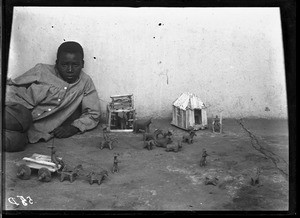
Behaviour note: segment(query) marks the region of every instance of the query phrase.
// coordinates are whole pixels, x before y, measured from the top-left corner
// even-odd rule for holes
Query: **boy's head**
[[[77,81],[80,75],[81,71],[81,70],[84,66],[84,54],[82,46],[78,43],[73,41],[69,41],[61,44],[58,49],[57,53],[56,68],[58,72],[63,79],[65,81],[69,83],[73,83]]]

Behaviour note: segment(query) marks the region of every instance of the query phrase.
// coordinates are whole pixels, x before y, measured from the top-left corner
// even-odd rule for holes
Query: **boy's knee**
[[[17,132],[19,131],[4,130],[4,139],[5,137],[4,146],[4,151],[9,152],[14,152],[23,151],[25,148],[28,142],[27,133]]]
[[[12,103],[8,102],[5,107],[4,114],[3,124],[4,134],[4,150],[8,152],[15,152],[24,150],[27,143],[28,143],[27,132],[33,122],[31,113],[27,108],[20,104],[16,103]]]
[[[3,128],[7,130],[26,132],[30,127],[33,121],[32,118],[31,112],[24,106],[18,103],[7,102],[5,106],[4,115],[4,124]]]

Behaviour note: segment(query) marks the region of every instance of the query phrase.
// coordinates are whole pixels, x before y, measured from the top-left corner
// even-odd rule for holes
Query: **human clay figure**
[[[120,161],[116,158],[120,155],[116,154],[115,153],[114,158],[112,170],[112,173],[119,172],[118,164]]]
[[[203,167],[207,165],[207,162],[206,157],[209,156],[206,151],[207,150],[203,149],[202,154],[202,156],[200,162],[200,166]]]
[[[214,117],[213,126],[213,132],[215,132],[220,133],[221,131],[221,126],[220,119],[217,114],[215,118]]]
[[[98,95],[91,77],[81,70],[84,68],[84,54],[83,49],[79,43],[70,41],[61,44],[57,51],[57,58],[54,65],[44,64],[38,64],[34,67],[23,74],[13,79],[9,78],[7,81],[5,101],[4,120],[3,125],[5,140],[4,149],[9,152],[22,151],[28,143],[35,143],[41,140],[47,141],[54,137],[59,138],[66,138],[78,133],[82,133],[86,131],[94,128],[98,125],[100,117],[100,107]]]
[[[52,147],[47,147],[51,149],[51,160],[54,164],[55,162],[56,167],[60,169],[61,169],[65,166],[64,165],[63,161],[59,159],[56,153],[56,150],[54,146],[50,146]],[[60,164],[60,168],[59,166]]]

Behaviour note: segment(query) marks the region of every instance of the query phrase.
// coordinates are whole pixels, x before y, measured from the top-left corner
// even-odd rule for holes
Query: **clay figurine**
[[[212,185],[216,186],[218,182],[218,178],[214,177],[216,178],[210,178],[206,177],[205,180],[205,185]]]
[[[57,168],[58,168],[60,164],[61,168],[60,166],[59,170],[62,169],[63,169],[64,165],[64,163],[61,158],[60,160],[56,154],[56,150],[53,148],[55,148],[52,143],[52,146],[49,146],[47,147],[51,149],[51,161],[56,164]],[[53,144],[54,142],[54,137],[53,139]]]
[[[200,161],[200,167],[202,167],[207,165],[206,157],[209,156],[204,148],[202,152],[202,157]]]
[[[170,137],[172,137],[173,133],[172,130],[168,130],[167,132],[163,133],[163,137],[165,138]]]
[[[141,129],[138,131],[143,132],[143,141],[154,140],[158,138],[158,135],[162,135],[163,137],[163,131],[159,129],[154,129],[156,130],[152,133],[150,133],[144,132],[146,131]]]
[[[171,144],[173,142],[171,138],[172,137],[167,137],[165,138],[159,138],[154,141],[156,141],[156,145],[157,147],[161,147],[166,148],[168,144]]]
[[[112,169],[112,173],[119,172],[118,164],[120,161],[116,158],[120,155],[119,154],[115,154],[114,157],[113,165]]]
[[[194,130],[190,130],[188,135],[184,135],[182,138],[183,143],[184,142],[188,142],[186,143],[191,144],[193,143],[193,141],[194,136],[197,136]]]
[[[152,150],[155,145],[157,144],[155,140],[153,139],[146,141],[145,139],[144,144],[144,148],[147,148],[148,150]]]
[[[116,140],[118,139],[110,137],[107,132],[107,127],[106,127],[104,128],[103,129],[103,137],[104,141],[101,141],[99,147],[102,151],[103,148],[109,148],[111,151],[113,148],[113,143],[118,141]]]
[[[108,174],[107,170],[102,170],[102,171],[97,173],[93,171],[88,174],[87,176],[89,180],[90,185],[91,185],[95,182],[99,185],[101,184],[104,179],[108,176]]]
[[[151,119],[145,121],[141,120],[135,120],[133,124],[133,131],[136,133],[140,132],[140,130],[144,130],[145,132],[149,133],[150,128],[149,127],[152,122],[152,118],[149,118]]]
[[[222,120],[216,115],[217,116],[213,119],[212,126],[213,133],[222,133]]]
[[[81,164],[79,165],[74,168],[73,169],[66,165],[64,167],[61,172],[61,175],[60,182],[62,182],[66,179],[64,178],[70,179],[68,180],[72,183],[75,180],[78,175],[80,170],[84,170],[83,169]]]
[[[256,170],[256,174],[254,178],[251,178],[251,185],[254,186],[258,185],[260,182],[259,178],[261,171],[258,167]]]
[[[177,152],[181,150],[182,148],[182,143],[179,139],[177,142],[177,144],[168,144],[166,145],[166,149],[164,149],[168,152],[173,151],[173,152]]]

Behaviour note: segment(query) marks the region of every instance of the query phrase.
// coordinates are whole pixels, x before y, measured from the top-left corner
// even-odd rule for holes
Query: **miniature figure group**
[[[68,180],[72,183],[81,175],[85,175],[91,185],[96,182],[99,186],[108,175],[108,170],[102,170],[98,172],[93,171],[85,173],[82,165],[80,164],[75,167],[70,166],[69,164],[65,164],[60,157],[57,157],[55,148],[52,144],[51,149],[51,156],[41,155],[44,159],[40,160],[29,158],[25,159],[29,162],[22,163],[18,166],[17,171],[17,177],[23,180],[27,180],[30,179],[31,172],[31,168],[35,169],[39,169],[38,172],[38,180],[42,182],[51,182],[51,172],[57,172],[60,176],[60,182],[63,182],[64,180]],[[120,155],[116,153],[114,154],[113,165],[111,171],[113,173],[119,172],[118,162],[119,163],[118,157]],[[53,169],[46,168],[49,166],[53,165],[57,167]],[[31,160],[34,165],[29,164]],[[36,154],[32,156],[40,156]]]
[[[173,135],[173,131],[169,130],[165,132],[163,130],[159,129],[155,129],[153,133],[146,132],[145,130],[141,129],[139,130],[143,132],[144,149],[145,148],[149,149],[147,150],[152,150],[154,146],[158,147],[162,147],[165,148],[165,151],[170,152],[170,151],[177,152],[181,150],[182,148],[182,142],[189,143],[187,144],[191,144],[193,143],[193,139],[196,134],[194,130],[190,128],[188,135],[183,135],[182,140],[178,139],[175,141],[178,143],[174,143]]]

